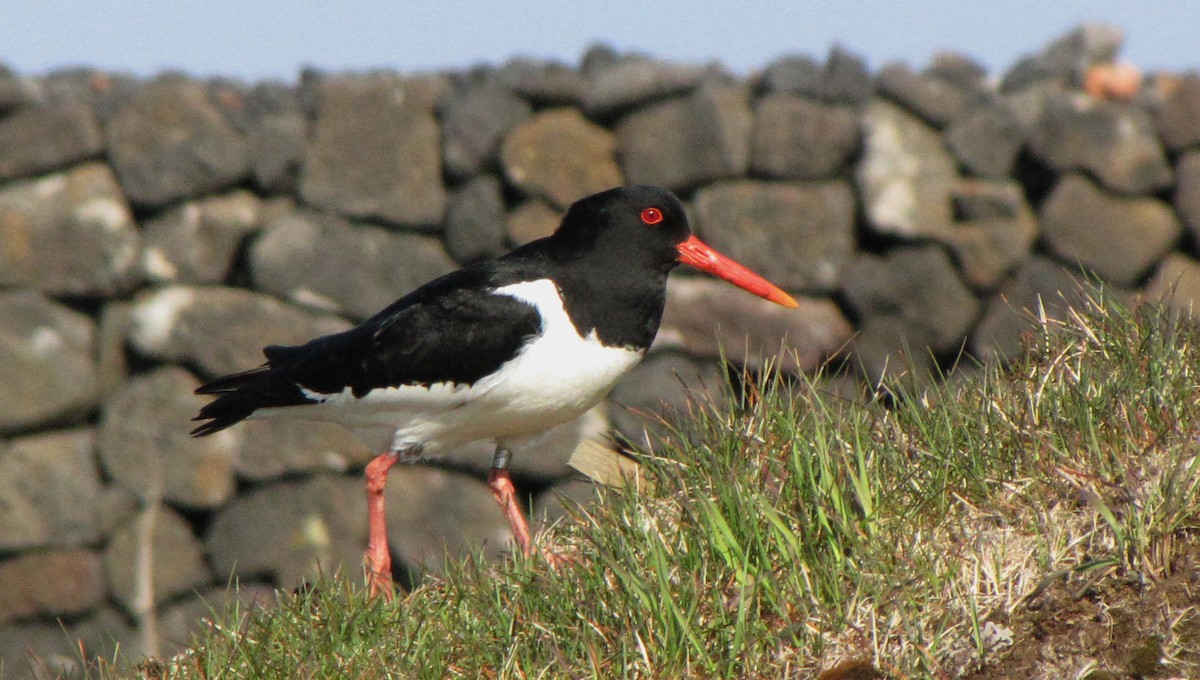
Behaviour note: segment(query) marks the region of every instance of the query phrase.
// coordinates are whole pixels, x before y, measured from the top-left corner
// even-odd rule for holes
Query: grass
[[[890,407],[842,400],[818,389],[819,381],[793,383],[773,375],[748,380],[740,397],[718,407],[697,405],[688,423],[655,451],[641,454],[643,476],[539,538],[576,562],[555,572],[539,559],[517,559],[494,565],[469,560],[392,603],[367,600],[356,579],[331,578],[267,611],[229,612],[183,656],[143,667],[143,674],[187,678],[444,677],[812,677],[958,677],[1009,662],[1032,644],[1028,614],[1055,602],[1065,613],[1121,591],[1129,599],[1179,575],[1182,555],[1199,555],[1200,517],[1200,332],[1148,308],[1132,312],[1098,302],[1064,322],[1046,322],[1027,359],[1007,368],[978,367],[970,378],[900,394]],[[1200,615],[1185,597],[1166,602],[1135,635],[1155,641],[1149,662],[1156,672],[1200,675]],[[1099,647],[1076,658],[1040,660],[1045,677],[1139,677],[1145,673]],[[1087,676],[1109,668],[1125,674]]]

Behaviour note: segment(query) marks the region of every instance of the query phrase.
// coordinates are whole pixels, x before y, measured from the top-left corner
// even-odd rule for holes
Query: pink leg
[[[526,556],[532,553],[532,541],[528,523],[522,510],[516,499],[516,491],[507,468],[493,467],[489,470],[488,483],[495,499],[503,511],[509,523],[519,547]]]
[[[366,574],[370,597],[381,595],[390,600],[394,595],[392,586],[390,550],[388,546],[387,529],[385,517],[385,500],[384,491],[389,470],[399,460],[395,453],[384,453],[374,458],[366,467],[366,486],[369,522],[369,540],[364,559],[366,566]]]

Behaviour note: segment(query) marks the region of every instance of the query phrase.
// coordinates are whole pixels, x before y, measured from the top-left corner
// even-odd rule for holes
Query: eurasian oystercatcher
[[[488,482],[523,553],[532,552],[530,533],[507,469],[511,447],[583,414],[601,399],[645,355],[660,325],[668,273],[681,262],[711,273],[764,298],[788,307],[798,306],[791,296],[693,237],[682,203],[670,191],[646,186],[627,186],[592,195],[571,205],[555,234],[520,247],[497,259],[472,265],[425,284],[351,330],[318,338],[299,346],[266,346],[263,366],[215,379],[195,391],[220,396],[200,410],[193,436],[209,435],[247,418],[295,417],[339,422],[382,452],[365,467],[370,531],[365,558],[371,592],[391,594],[391,559],[387,543],[383,493],[389,469],[398,461],[408,462],[481,439],[496,443]]]

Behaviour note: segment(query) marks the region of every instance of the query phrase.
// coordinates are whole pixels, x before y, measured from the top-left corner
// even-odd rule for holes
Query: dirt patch
[[[1015,611],[1003,624],[1013,631],[1013,644],[979,670],[965,677],[976,679],[1084,678],[1088,680],[1200,677],[1200,542],[1194,542],[1172,562],[1166,576],[1142,584],[1116,573],[1077,576],[1056,581]]]

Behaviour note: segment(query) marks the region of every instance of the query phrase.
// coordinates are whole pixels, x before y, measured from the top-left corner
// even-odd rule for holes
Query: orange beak
[[[790,295],[748,269],[711,248],[693,235],[677,246],[680,262],[691,266],[724,279],[758,296],[786,307],[795,308],[799,305]]]

